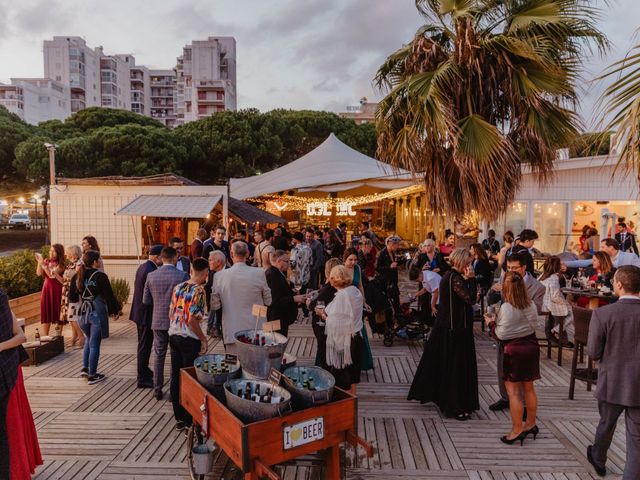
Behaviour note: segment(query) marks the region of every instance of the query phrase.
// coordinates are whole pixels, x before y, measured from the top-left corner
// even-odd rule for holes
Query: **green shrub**
[[[129,283],[124,279],[118,278],[114,278],[110,280],[113,292],[120,305],[124,306],[128,299],[130,292],[130,288]]]
[[[40,291],[45,278],[36,276],[36,269],[37,263],[35,257],[35,251],[27,249],[7,256],[0,257],[0,286],[7,294],[9,298],[15,298]],[[41,248],[41,253],[46,256],[49,251],[49,246]]]

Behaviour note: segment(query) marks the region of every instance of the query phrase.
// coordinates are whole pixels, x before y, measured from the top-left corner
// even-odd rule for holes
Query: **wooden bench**
[[[9,305],[15,316],[24,320],[26,325],[30,325],[40,321],[40,291],[32,294],[9,300]]]

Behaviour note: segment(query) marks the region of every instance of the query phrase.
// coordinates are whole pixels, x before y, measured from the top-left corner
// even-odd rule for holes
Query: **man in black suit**
[[[609,305],[593,310],[589,328],[587,352],[590,357],[598,362],[598,381],[596,393],[600,418],[593,445],[587,446],[587,458],[599,476],[604,476],[608,450],[611,444],[620,415],[624,412],[626,428],[626,462],[622,480],[640,480],[640,363],[639,358],[640,330],[640,268],[626,264],[617,269],[612,282],[618,301]]]
[[[618,225],[620,232],[615,234],[615,238],[618,242],[620,246],[619,250],[623,252],[632,252],[638,255],[638,249],[634,233],[629,232],[626,223],[620,222]]]
[[[162,250],[162,245],[155,245],[150,248],[148,260],[139,266],[136,272],[134,287],[133,299],[130,314],[130,320],[136,323],[138,336],[137,355],[137,380],[138,388],[153,388],[153,373],[149,367],[149,361],[153,339],[153,333],[151,329],[152,311],[152,307],[143,304],[142,299],[146,280],[149,273],[156,270],[161,261],[159,256]]]
[[[188,257],[183,255],[184,247],[184,243],[180,237],[172,237],[169,241],[169,246],[174,248],[177,253],[177,259],[176,266],[177,270],[190,274],[190,261]]]
[[[267,312],[267,318],[269,321],[280,320],[280,333],[288,337],[288,327],[296,321],[298,310],[298,305],[304,302],[306,298],[304,295],[296,295],[287,278],[287,273],[289,266],[289,252],[282,250],[276,250],[271,256],[270,260],[272,266],[265,271],[267,283],[271,291],[272,300]]]

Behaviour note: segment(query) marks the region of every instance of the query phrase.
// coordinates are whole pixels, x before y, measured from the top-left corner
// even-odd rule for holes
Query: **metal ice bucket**
[[[287,390],[268,381],[256,380],[234,379],[236,380],[228,380],[224,385],[224,390],[227,406],[233,413],[245,423],[249,423],[279,416],[283,416],[291,413],[291,395]],[[278,403],[261,403],[241,398],[235,393],[240,389],[244,390],[247,383],[256,384],[260,386],[261,391],[265,392],[267,388],[271,388],[273,394],[284,398],[283,402]]]
[[[295,410],[299,410],[329,402],[332,398],[335,384],[335,378],[331,373],[319,367],[298,367],[296,366],[287,368],[284,372],[284,375],[294,379],[293,385],[285,380],[282,385],[291,393],[292,403]],[[299,378],[302,383],[302,370],[306,370],[308,377],[314,378],[314,391],[303,388],[297,388],[295,385],[295,379]]]
[[[225,354],[209,354],[198,357],[194,362],[194,366],[196,371],[196,375],[199,382],[208,389],[211,389],[216,386],[222,385],[229,379],[237,378],[240,374],[240,363],[233,364],[227,363],[229,369],[229,373],[217,373],[219,374],[205,372],[199,367],[206,361],[210,364],[224,363],[225,358]]]
[[[236,343],[235,341],[237,355],[245,375],[258,379],[266,379],[272,367],[279,371],[282,362],[282,358],[288,342],[288,338],[276,332],[265,333],[261,330],[256,331],[252,330],[245,330],[235,333]],[[237,339],[243,336],[247,336],[252,339],[257,334],[264,335],[271,341],[275,340],[276,344],[262,346],[245,343]]]

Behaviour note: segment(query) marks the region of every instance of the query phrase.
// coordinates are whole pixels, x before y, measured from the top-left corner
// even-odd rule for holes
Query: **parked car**
[[[18,228],[31,229],[31,222],[30,218],[28,214],[13,214],[9,220],[9,228],[18,229]]]

